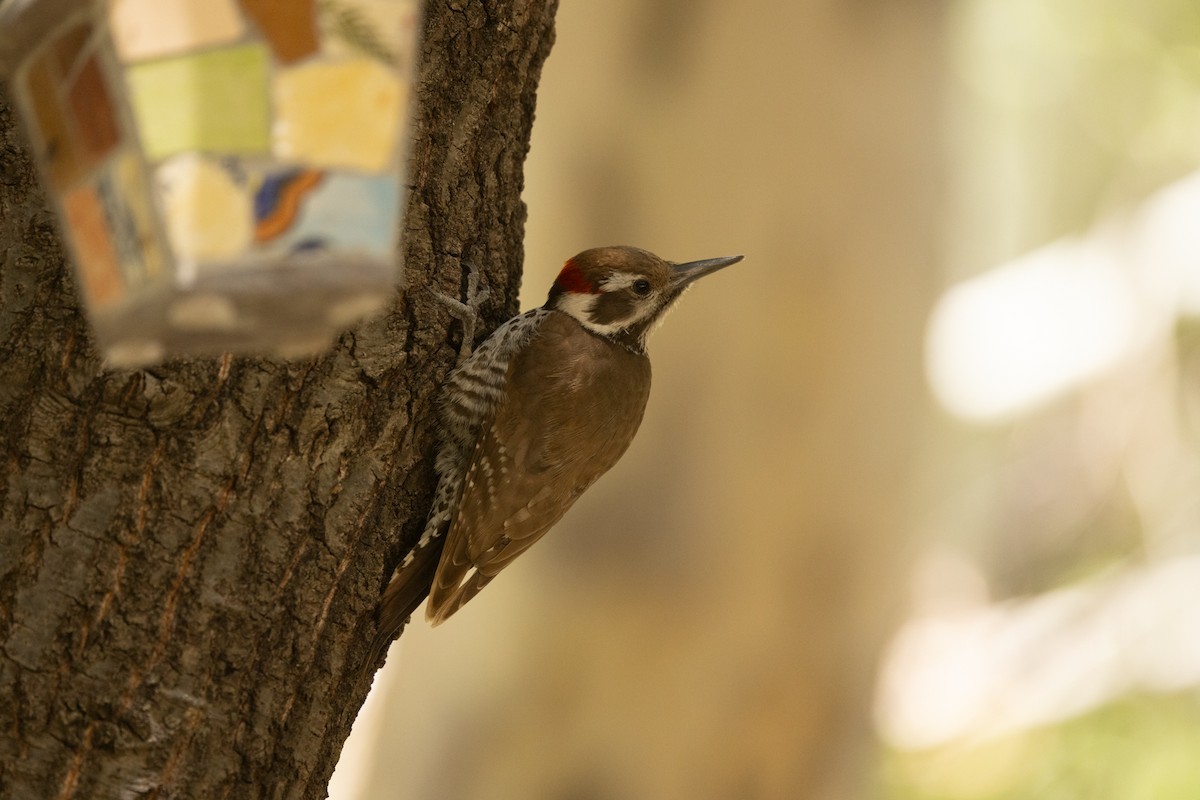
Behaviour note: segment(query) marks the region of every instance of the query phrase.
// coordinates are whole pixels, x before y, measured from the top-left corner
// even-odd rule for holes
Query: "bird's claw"
[[[490,290],[486,287],[479,287],[480,271],[471,263],[464,261],[462,263],[468,270],[465,302],[435,289],[429,290],[433,296],[446,305],[452,316],[462,324],[462,342],[459,350],[458,363],[461,364],[472,353],[475,333],[480,317],[479,309],[490,295]]]

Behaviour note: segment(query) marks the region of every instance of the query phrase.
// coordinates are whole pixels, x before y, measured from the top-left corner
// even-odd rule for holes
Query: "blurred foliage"
[[[1200,6],[1192,0],[1052,0],[968,0],[951,6],[949,124],[955,200],[951,211],[949,268],[955,278],[976,273],[1052,239],[1087,228],[1101,214],[1135,200],[1200,165]]]
[[[947,142],[951,152],[945,246],[947,282],[979,274],[1055,239],[1083,233],[1104,219],[1130,208],[1157,189],[1200,168],[1200,5],[1193,0],[963,0],[950,6]],[[956,507],[945,503],[942,537],[976,554],[997,597],[1037,593],[1140,558],[1195,550],[1200,508],[1194,498],[1200,387],[1200,324],[1181,318],[1170,341],[1082,391],[1017,422],[988,430],[956,428],[945,433],[943,480],[965,489]],[[1200,794],[1200,692],[1176,695],[1126,697],[1062,724],[979,743],[961,743],[925,752],[888,752],[883,763],[883,796],[898,800],[1191,800]]]
[[[950,161],[945,248],[947,282],[981,273],[1055,239],[1083,233],[1099,221],[1129,209],[1152,192],[1200,167],[1200,5],[1193,0],[964,0],[950,7],[947,131]],[[1194,444],[1155,429],[1155,417],[1186,415],[1197,385],[1189,365],[1194,353],[1181,341],[1182,353],[1157,352],[1158,362],[1126,369],[1015,423],[990,430],[954,428],[940,445],[950,465],[943,476],[963,499],[935,527],[978,557],[998,598],[1046,591],[1153,553],[1170,534],[1172,549],[1182,550],[1196,543],[1179,533],[1195,504],[1163,485],[1152,491],[1130,479],[1130,470],[1155,461],[1161,473],[1181,475],[1197,465]]]
[[[891,752],[884,760],[884,796],[893,800],[1173,800],[1193,800],[1200,795],[1200,693],[1130,697],[1060,725],[973,745],[959,744],[920,753]]]

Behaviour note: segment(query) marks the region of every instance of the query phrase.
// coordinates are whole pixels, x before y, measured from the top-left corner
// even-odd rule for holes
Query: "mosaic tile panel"
[[[52,32],[18,71],[15,92],[48,183],[55,191],[92,317],[114,358],[136,362],[164,352],[255,348],[300,353],[358,315],[383,306],[395,291],[400,207],[407,151],[404,133],[415,52],[419,3],[412,0],[84,0],[77,15]]]

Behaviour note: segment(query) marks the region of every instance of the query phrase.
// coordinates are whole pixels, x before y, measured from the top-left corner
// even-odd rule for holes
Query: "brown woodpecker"
[[[646,336],[691,282],[742,259],[736,256],[675,264],[632,246],[588,249],[566,262],[553,285],[545,305],[507,320],[453,370],[441,395],[437,494],[422,536],[395,571],[380,603],[377,649],[386,645],[428,594],[427,619],[435,625],[447,619],[491,581],[509,563],[547,532],[595,480],[614,465],[627,448],[643,419],[652,373],[646,353]]]

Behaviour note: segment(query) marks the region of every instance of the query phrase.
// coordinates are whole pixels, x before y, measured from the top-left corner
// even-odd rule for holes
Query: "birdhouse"
[[[0,0],[0,64],[72,253],[82,298],[107,362],[125,366],[146,365],[174,355],[246,352],[298,357],[321,351],[340,331],[389,302],[399,283],[398,241],[407,151],[407,111],[415,59],[419,0]]]

